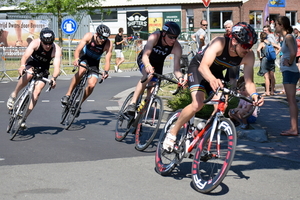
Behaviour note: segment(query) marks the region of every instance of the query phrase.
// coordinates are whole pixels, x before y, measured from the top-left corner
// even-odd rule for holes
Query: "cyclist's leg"
[[[97,74],[93,73],[88,76],[87,87],[86,85],[84,96],[82,101],[81,104],[91,95],[98,81],[99,76]]]
[[[71,82],[69,86],[68,90],[66,94],[66,96],[70,96],[75,87],[79,82],[81,78],[84,74],[86,71],[87,70],[83,67],[79,67],[79,68],[76,74],[72,77]]]
[[[40,94],[42,90],[45,86],[45,83],[46,82],[38,80],[40,81],[37,81],[33,92],[32,95],[31,101],[28,109],[25,115],[25,119],[27,118],[35,106],[38,100]]]
[[[31,79],[32,77],[32,75],[28,73],[27,73],[23,75],[19,80],[13,92],[11,93],[9,98],[7,102],[7,107],[10,109],[12,109],[14,102],[20,90],[26,86]],[[29,69],[33,67],[29,66],[26,68]]]

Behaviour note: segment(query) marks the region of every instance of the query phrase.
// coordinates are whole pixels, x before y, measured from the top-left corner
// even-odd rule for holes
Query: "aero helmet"
[[[43,28],[40,33],[40,40],[44,43],[53,43],[54,39],[55,39],[55,35],[53,31],[47,27],[45,28]]]
[[[232,27],[232,37],[233,37],[241,44],[247,44],[253,46],[257,41],[258,36],[257,35],[253,27],[248,24],[244,22],[240,22],[236,24]]]
[[[110,30],[107,26],[102,24],[103,25],[99,25],[96,29],[96,31],[98,35],[101,35],[105,37],[109,37],[110,35]]]
[[[174,35],[178,36],[179,34],[180,36],[181,30],[178,24],[172,21],[169,21],[165,23],[162,29],[168,34]]]

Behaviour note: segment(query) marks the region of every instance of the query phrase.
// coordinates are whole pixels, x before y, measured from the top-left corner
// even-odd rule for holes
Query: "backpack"
[[[274,61],[276,58],[276,52],[273,45],[271,43],[267,44],[265,41],[265,57],[266,57],[268,61]]]

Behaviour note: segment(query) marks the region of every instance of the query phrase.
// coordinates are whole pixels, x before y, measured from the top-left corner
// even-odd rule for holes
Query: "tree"
[[[51,13],[58,18],[58,24],[59,44],[61,47],[63,42],[62,39],[62,31],[61,26],[63,17],[68,16],[74,16],[74,18],[77,18],[84,13],[89,14],[94,14],[96,9],[100,9],[102,13],[101,2],[106,0],[103,0],[62,0],[26,0],[20,3],[16,2],[14,3],[17,7],[18,8],[20,13],[26,13],[26,14],[30,13],[38,15],[40,13]]]

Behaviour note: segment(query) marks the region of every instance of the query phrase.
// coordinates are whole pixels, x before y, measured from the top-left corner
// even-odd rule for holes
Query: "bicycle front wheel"
[[[26,94],[28,95],[23,96],[16,101],[13,109],[13,113],[10,119],[10,121],[9,123],[11,136],[10,140],[13,140],[19,131],[21,125],[24,120],[26,114],[31,100],[31,94]]]
[[[127,107],[130,103],[133,97],[134,92],[133,92],[129,94],[125,100],[118,114],[117,115],[117,119],[115,131],[115,140],[120,142],[121,141],[124,139],[131,130],[131,124],[134,117],[127,114],[126,109]]]
[[[192,176],[193,184],[196,190],[202,193],[207,193],[213,190],[222,182],[226,175],[229,169],[234,158],[237,140],[236,130],[234,125],[230,119],[225,118],[221,118],[217,125],[216,130],[212,133],[210,130],[206,133],[198,146],[195,154],[192,166]],[[211,134],[214,136],[210,141]]]
[[[146,149],[151,143],[153,141],[160,126],[161,121],[163,114],[163,102],[161,98],[157,96],[156,96],[151,103],[146,105],[149,105],[145,107],[139,112],[139,116],[136,118],[139,119],[136,130],[135,139],[135,148],[140,151],[142,151]]]
[[[81,103],[83,98],[84,92],[83,88],[79,85],[81,84],[79,83],[74,90],[71,95],[71,99],[69,104],[68,105],[68,110],[64,112],[66,112],[67,112],[64,122],[65,129],[68,130],[70,126],[71,126],[73,122],[76,117],[77,113],[79,112],[80,106]],[[64,108],[63,113],[64,111],[65,109]]]
[[[166,123],[164,127],[161,132],[158,143],[155,155],[155,168],[157,173],[161,175],[166,175],[170,174],[175,167],[179,164],[182,159],[185,152],[183,142],[186,137],[187,132],[190,126],[189,122],[186,123],[182,126],[177,135],[175,144],[177,148],[176,148],[171,152],[168,151],[163,148],[163,143],[167,134],[169,130],[173,128],[181,112],[181,110],[177,110],[169,119]]]

